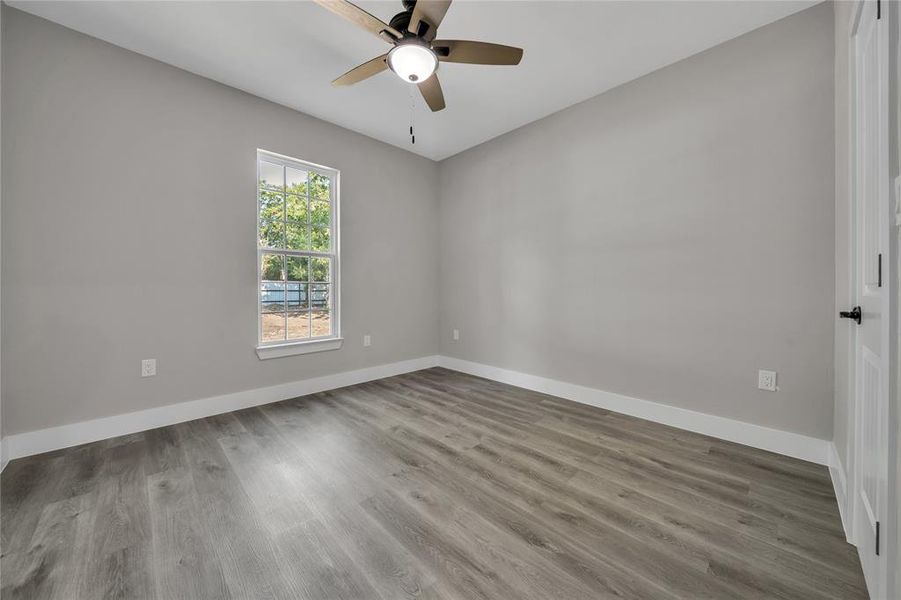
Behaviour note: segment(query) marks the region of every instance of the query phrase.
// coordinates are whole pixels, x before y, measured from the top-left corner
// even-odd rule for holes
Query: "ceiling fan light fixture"
[[[414,41],[399,43],[387,54],[387,63],[391,70],[403,80],[409,83],[419,83],[428,79],[437,70],[438,60],[436,55],[427,45]]]

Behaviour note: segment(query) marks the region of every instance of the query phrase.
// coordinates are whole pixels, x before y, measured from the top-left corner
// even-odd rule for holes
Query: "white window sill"
[[[343,342],[343,338],[326,338],[328,339],[313,340],[263,346],[257,346],[256,351],[259,359],[263,360],[305,354],[339,349]]]

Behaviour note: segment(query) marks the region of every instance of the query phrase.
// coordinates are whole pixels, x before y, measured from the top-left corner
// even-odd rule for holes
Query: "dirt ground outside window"
[[[331,335],[331,320],[329,311],[319,310],[310,311],[290,311],[286,313],[263,313],[262,318],[262,341],[266,342],[277,341],[294,341]]]

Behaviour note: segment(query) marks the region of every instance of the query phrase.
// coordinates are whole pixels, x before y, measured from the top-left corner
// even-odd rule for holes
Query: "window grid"
[[[338,337],[336,224],[337,211],[336,194],[337,172],[259,150],[257,193],[258,219],[258,302],[259,344],[266,345],[332,338]]]

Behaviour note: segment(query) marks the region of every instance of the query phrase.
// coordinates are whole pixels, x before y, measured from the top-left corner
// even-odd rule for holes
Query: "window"
[[[262,359],[340,347],[339,324],[339,288],[337,171],[283,156],[259,150],[257,157],[259,336],[258,354]]]

